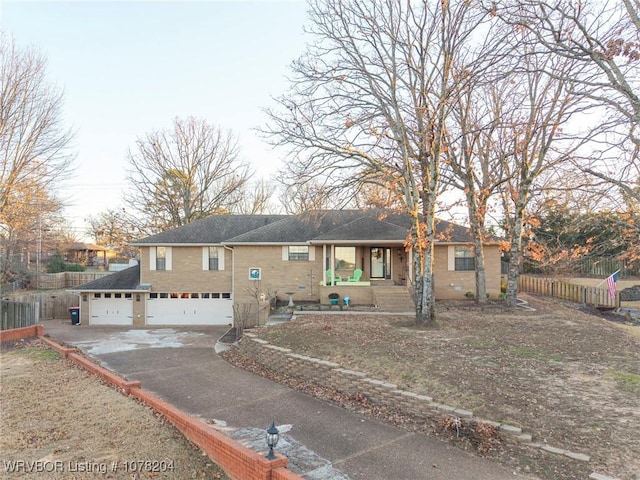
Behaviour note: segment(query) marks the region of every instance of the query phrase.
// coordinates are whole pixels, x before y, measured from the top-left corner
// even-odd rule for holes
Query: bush
[[[70,272],[80,272],[84,271],[84,267],[82,265],[73,263],[67,263],[64,258],[61,254],[56,254],[51,257],[47,266],[47,273],[57,273],[69,271]]]

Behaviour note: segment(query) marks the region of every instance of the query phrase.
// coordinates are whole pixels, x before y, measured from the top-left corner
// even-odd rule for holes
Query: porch
[[[372,283],[369,285],[354,285],[355,282],[338,282],[337,285],[320,287],[320,303],[323,305],[330,305],[329,294],[334,293],[339,295],[338,305],[344,306],[344,298],[349,296],[349,305],[372,305],[377,307],[377,310],[387,312],[409,312],[414,311],[415,307],[411,293],[408,287],[403,285],[395,285],[391,283],[357,282],[358,283]]]
[[[351,287],[363,288],[377,286],[408,286],[410,275],[410,266],[407,261],[407,256],[403,246],[396,243],[386,245],[379,241],[372,245],[345,245],[327,244],[323,245],[323,264],[326,268],[322,273],[321,286],[346,288]],[[360,290],[357,294],[363,294]]]

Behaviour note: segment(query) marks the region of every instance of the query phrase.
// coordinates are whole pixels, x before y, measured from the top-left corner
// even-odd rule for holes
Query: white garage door
[[[99,294],[95,294],[91,300],[90,305],[90,319],[89,323],[92,325],[132,325],[133,321],[133,304],[131,294],[117,293],[103,293]]]
[[[192,295],[188,298],[181,296],[177,298],[162,298],[157,294],[152,294],[147,302],[147,325],[227,325],[233,323],[233,302],[230,296],[224,298],[220,295],[215,296],[204,294]]]

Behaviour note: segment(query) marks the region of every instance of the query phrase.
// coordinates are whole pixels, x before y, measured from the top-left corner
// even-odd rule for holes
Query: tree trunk
[[[476,303],[480,305],[484,305],[488,304],[488,299],[486,287],[486,270],[484,260],[484,254],[481,241],[474,239],[475,247],[475,270],[476,292]]]
[[[511,234],[511,245],[509,251],[509,268],[507,280],[506,301],[508,306],[513,307],[517,305],[518,283],[522,258],[522,239],[523,223],[524,207],[518,208],[514,216],[514,222]]]
[[[421,326],[435,326],[435,305],[433,271],[431,267],[433,260],[432,247],[427,247],[422,257],[419,253],[414,253],[415,287],[416,325]]]

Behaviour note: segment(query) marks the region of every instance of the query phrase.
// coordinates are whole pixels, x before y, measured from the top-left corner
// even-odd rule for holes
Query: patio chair
[[[363,270],[359,269],[355,269],[352,276],[348,277],[348,282],[359,282],[363,273]]]
[[[339,280],[340,282],[340,277],[336,276],[334,277],[331,269],[326,270],[326,285],[335,285]]]

